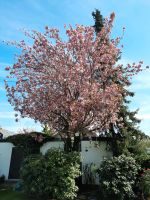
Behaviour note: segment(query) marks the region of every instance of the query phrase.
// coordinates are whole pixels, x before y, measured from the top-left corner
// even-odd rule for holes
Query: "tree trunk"
[[[113,154],[113,156],[118,156],[122,154],[124,146],[123,148],[123,139],[120,134],[121,133],[115,133],[115,131],[112,123],[110,129],[111,133],[111,137],[112,137],[111,143],[110,143]]]
[[[64,142],[65,142],[64,149],[65,152],[71,152],[72,150],[72,144],[71,137],[67,137]]]
[[[80,136],[75,136],[74,138],[68,137],[65,139],[65,142],[64,151],[68,152],[75,151],[80,152],[81,148],[81,140]]]

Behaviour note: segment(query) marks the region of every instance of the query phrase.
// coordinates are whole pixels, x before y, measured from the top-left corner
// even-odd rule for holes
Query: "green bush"
[[[99,170],[98,171],[100,178],[100,188],[102,193],[103,199],[107,199],[122,200],[132,199],[134,196],[133,187],[135,183],[139,168],[135,161],[132,157],[128,157],[124,155],[120,155],[122,156],[112,158],[111,160],[104,160]]]
[[[138,155],[134,157],[137,163],[140,165],[143,170],[149,168],[150,168],[150,155],[146,154],[148,155]]]
[[[146,198],[150,196],[150,169],[146,169],[148,170],[145,170],[141,177],[139,181],[139,187],[142,192]]]
[[[75,184],[75,178],[77,178],[80,174],[79,166],[80,161],[80,157],[78,153],[76,152],[66,153],[63,151],[56,149],[52,149],[48,151],[48,153],[44,156],[40,155],[38,156],[30,157],[25,160],[21,170],[21,175],[23,182],[25,192],[30,196],[35,199],[43,199],[47,200],[48,199],[67,200],[71,200],[75,198],[76,196],[76,192],[78,189],[76,185]]]
[[[129,150],[132,156],[133,157],[134,157],[137,163],[141,165],[142,168],[148,168],[150,163],[150,156],[147,152],[147,148],[149,148],[150,146],[150,141],[149,139],[146,139],[142,140],[131,146],[130,146]]]

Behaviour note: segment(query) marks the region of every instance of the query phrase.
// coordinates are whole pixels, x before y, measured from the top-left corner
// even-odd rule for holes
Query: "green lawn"
[[[11,190],[6,190],[8,189],[4,190],[6,189],[2,190],[0,190],[0,200],[30,200],[28,199],[24,196],[25,195],[19,192],[15,192]]]

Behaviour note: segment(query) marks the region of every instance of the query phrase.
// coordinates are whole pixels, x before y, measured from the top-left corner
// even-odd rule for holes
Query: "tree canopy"
[[[138,125],[140,122],[140,121],[136,116],[138,110],[134,111],[130,111],[128,105],[130,102],[130,100],[126,100],[130,97],[134,97],[134,93],[129,91],[129,89],[125,86],[130,86],[131,84],[131,80],[128,81],[128,84],[123,82],[124,81],[120,82],[117,80],[116,79],[116,83],[120,85],[124,91],[124,94],[122,99],[122,103],[118,114],[119,118],[122,118],[122,124],[118,123],[112,124],[110,124],[109,133],[108,130],[105,134],[110,137],[112,137],[112,140],[111,145],[115,156],[121,153],[126,150],[127,152],[127,148],[131,148],[129,147],[137,142],[139,142],[142,138],[146,138],[147,137],[143,132],[138,129]],[[95,33],[98,34],[102,29],[104,22],[105,19],[104,19],[99,10],[96,9],[96,10],[92,12],[92,15],[94,19],[94,25]],[[117,60],[120,59],[120,55],[117,59]]]
[[[26,44],[24,40],[18,42],[10,43],[22,49],[21,55],[19,55],[14,66],[5,68],[10,72],[9,79],[16,78],[16,84],[12,85],[6,82],[6,87],[8,100],[16,111],[20,113],[22,117],[29,117],[44,124],[48,124],[51,130],[68,137],[73,136],[77,132],[83,134],[101,132],[105,131],[109,128],[110,124],[121,123],[122,118],[118,116],[125,90],[117,82],[122,82],[127,86],[131,77],[141,71],[141,61],[136,65],[135,63],[124,66],[117,63],[117,59],[121,52],[119,47],[120,37],[111,40],[111,32],[115,15],[112,12],[111,17],[105,20],[100,32],[95,35],[95,31],[93,27],[89,27],[78,25],[74,28],[70,26],[66,30],[67,40],[61,39],[59,30],[45,27],[45,32],[41,33],[37,31],[24,32],[33,41],[32,45]]]

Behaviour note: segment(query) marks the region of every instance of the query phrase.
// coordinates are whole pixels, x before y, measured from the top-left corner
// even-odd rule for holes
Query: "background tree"
[[[95,22],[94,26],[93,26],[95,30],[96,34],[100,32],[101,31],[103,27],[104,21],[103,17],[98,9],[96,9],[95,12],[93,10],[92,15],[93,17]]]
[[[116,61],[121,52],[118,46],[120,38],[110,39],[110,35],[114,18],[114,14],[112,14],[109,19],[105,19],[102,30],[95,36],[95,31],[93,27],[86,27],[77,25],[75,29],[71,26],[65,31],[68,38],[65,42],[60,38],[58,30],[46,27],[44,33],[33,31],[24,33],[33,41],[33,45],[27,45],[23,39],[20,43],[15,42],[11,43],[22,49],[21,55],[19,55],[15,64],[11,67],[5,69],[10,71],[10,75],[9,79],[15,78],[17,83],[12,85],[6,82],[6,87],[8,99],[16,111],[20,113],[21,117],[29,117],[39,121],[42,124],[48,124],[51,130],[60,134],[63,139],[68,138],[71,146],[71,139],[77,132],[81,135],[101,133],[109,129],[110,125],[120,123],[122,119],[118,117],[124,91],[116,81],[128,84],[130,77],[137,73],[141,70],[141,64],[124,66],[116,63]],[[67,149],[71,150],[71,147]]]
[[[135,93],[128,91],[130,90],[125,89],[125,86],[129,86],[131,85],[131,81],[126,82],[122,81],[120,81],[116,79],[116,83],[120,85],[124,91],[124,94],[118,116],[123,119],[122,122],[123,122],[120,127],[120,123],[110,124],[109,130],[105,134],[110,137],[112,137],[112,146],[113,152],[115,156],[120,154],[124,152],[125,151],[131,150],[131,146],[135,145],[138,142],[142,139],[146,138],[147,137],[143,132],[139,130],[138,125],[139,124],[141,120],[139,120],[136,116],[138,110],[134,111],[130,111],[129,108],[128,104],[130,103],[129,97],[133,97]],[[96,35],[102,31],[103,25],[105,22],[105,20],[101,14],[99,10],[96,9],[95,12],[91,12],[95,22],[94,27]],[[120,55],[119,55],[116,61],[120,60]],[[114,81],[114,76],[113,79]]]
[[[53,136],[53,134],[51,130],[50,129],[47,124],[44,124],[43,126],[43,130],[42,131],[45,135],[49,136]]]

